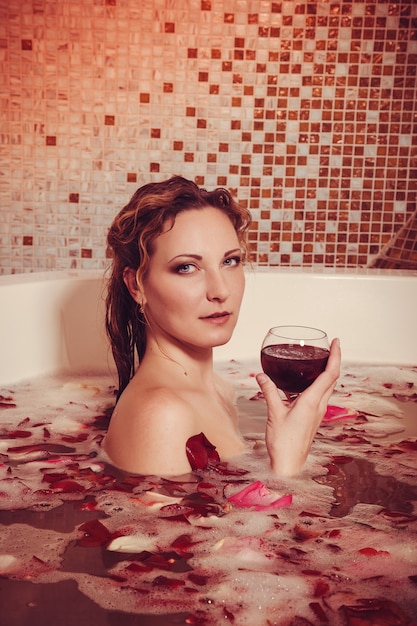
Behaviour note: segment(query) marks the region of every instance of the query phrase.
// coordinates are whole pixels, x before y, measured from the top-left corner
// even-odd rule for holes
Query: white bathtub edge
[[[339,270],[321,271],[271,268],[247,271],[247,286],[238,324],[232,339],[226,346],[215,348],[216,361],[257,359],[263,335],[269,327],[279,324],[300,324],[322,328],[332,337],[340,336],[344,362],[417,366],[417,326],[415,319],[417,308],[417,272],[374,270]],[[0,385],[7,385],[18,381],[56,372],[110,372],[114,377],[114,366],[104,329],[104,272],[93,271],[63,271],[0,277]]]

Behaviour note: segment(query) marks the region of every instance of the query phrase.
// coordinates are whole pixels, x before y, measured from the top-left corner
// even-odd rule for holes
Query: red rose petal
[[[186,443],[186,451],[187,457],[192,469],[195,470],[206,469],[209,465],[218,463],[220,459],[215,447],[205,436],[202,432],[197,435],[190,437]]]
[[[110,541],[112,537],[112,535],[108,529],[97,519],[94,519],[82,524],[78,529],[84,533],[82,538],[78,539],[78,545],[85,547],[95,547],[104,545]]]

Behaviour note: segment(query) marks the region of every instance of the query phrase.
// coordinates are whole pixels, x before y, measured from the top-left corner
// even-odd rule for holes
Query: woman
[[[244,289],[243,263],[246,251],[246,235],[250,222],[250,213],[235,203],[228,191],[223,188],[208,192],[182,177],[176,176],[164,182],[147,184],[139,189],[115,219],[108,234],[108,243],[113,255],[113,266],[107,294],[107,328],[119,376],[119,396],[105,440],[105,449],[113,464],[128,472],[168,476],[186,474],[191,468],[186,452],[186,441],[201,432],[215,446],[221,459],[230,459],[244,450],[245,444],[239,432],[232,388],[213,371],[213,347],[222,345],[230,339],[237,320]],[[304,463],[339,374],[340,352],[338,342],[334,340],[326,370],[290,407],[282,402],[275,386],[265,374],[258,374],[257,380],[267,402],[266,443],[273,472],[289,475],[299,472]],[[138,368],[135,362],[136,349]]]

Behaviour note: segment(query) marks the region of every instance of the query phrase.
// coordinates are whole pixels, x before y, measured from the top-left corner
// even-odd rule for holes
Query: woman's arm
[[[326,369],[292,404],[288,405],[281,398],[275,385],[267,375],[263,373],[258,374],[256,378],[267,404],[266,445],[270,458],[272,470],[277,474],[289,476],[299,473],[306,460],[315,435],[325,414],[328,402],[331,396],[340,373],[340,348],[339,339],[334,339],[331,344],[330,353]]]

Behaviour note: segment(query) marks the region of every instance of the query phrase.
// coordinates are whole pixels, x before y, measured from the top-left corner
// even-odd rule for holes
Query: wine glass
[[[324,331],[310,327],[290,325],[291,326],[279,326],[271,328],[266,335],[261,348],[261,365],[263,370],[272,380],[279,389],[283,391],[288,401],[292,402],[299,394],[312,384],[321,372],[325,369],[329,355],[329,343],[327,335]]]

